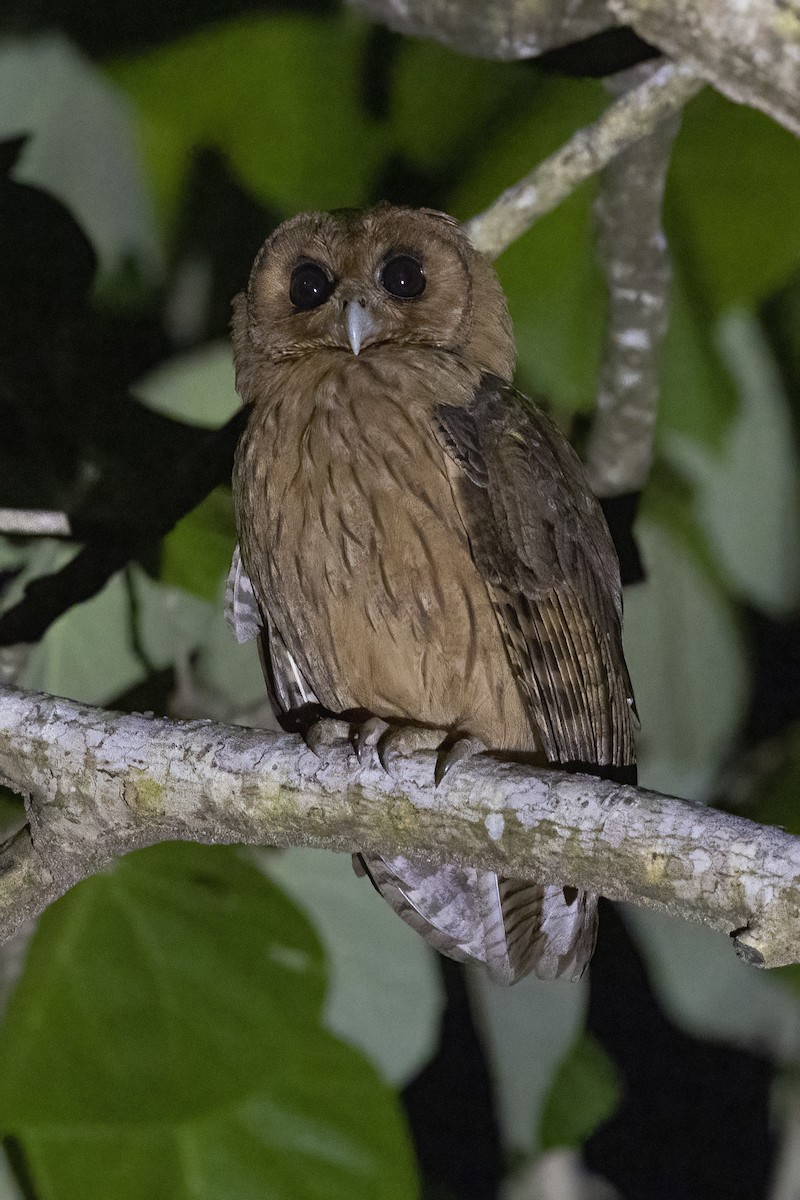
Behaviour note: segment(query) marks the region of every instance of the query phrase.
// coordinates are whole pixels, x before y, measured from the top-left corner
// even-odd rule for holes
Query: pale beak
[[[353,352],[357,357],[365,340],[378,331],[378,324],[363,300],[354,300],[347,303],[345,314],[345,325],[347,338]]]

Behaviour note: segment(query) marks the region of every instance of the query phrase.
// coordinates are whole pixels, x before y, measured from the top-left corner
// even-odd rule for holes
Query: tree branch
[[[685,62],[732,100],[760,109],[800,136],[800,16],[796,4],[782,0],[739,0],[735,5],[728,0],[608,0],[608,6],[620,20],[631,24],[639,35],[665,52]]]
[[[687,65],[666,62],[662,64],[642,83],[612,103],[595,123],[578,131],[558,150],[500,196],[489,208],[466,223],[466,230],[476,248],[495,258],[546,213],[553,209],[583,181],[606,166],[613,158],[652,132],[664,120],[680,109],[704,84]]]
[[[563,0],[483,0],[479,2],[454,3],[449,0],[349,0],[350,5],[370,20],[385,22],[391,29],[409,36],[436,39],[467,54],[494,59],[519,59],[538,55],[550,49],[581,40],[615,24],[615,19],[605,0],[572,0],[566,5]]]
[[[186,723],[109,713],[43,695],[10,690],[0,693],[0,781],[27,797],[27,824],[0,848],[0,939],[77,882],[103,868],[117,855],[172,837],[203,842],[314,846],[337,850],[368,849],[473,864],[514,876],[566,881],[734,933],[737,953],[756,965],[776,966],[800,960],[800,840],[777,829],[630,786],[482,757],[460,765],[456,778],[434,791],[431,754],[406,759],[391,778],[376,766],[360,767],[343,744],[316,757],[295,737],[203,722]]]
[[[51,510],[27,510],[7,508],[0,508],[0,534],[10,536],[57,536],[68,537],[72,531],[67,513]]]
[[[618,22],[630,26],[648,44],[688,66],[732,100],[760,109],[794,132],[800,135],[800,14],[793,0],[672,0],[508,0],[486,0],[479,4],[464,0],[348,0],[366,15],[408,35],[433,38],[473,56],[504,59],[528,58],[613,27]]]
[[[651,468],[659,392],[658,357],[667,326],[671,272],[668,248],[661,221],[663,195],[672,146],[680,124],[680,113],[661,122],[653,132],[621,153],[603,170],[596,205],[599,253],[608,285],[609,305],[606,345],[598,385],[597,409],[585,457],[587,476],[596,495],[603,497],[641,491]],[[606,82],[615,93],[628,92],[652,75],[655,68],[649,62]]]

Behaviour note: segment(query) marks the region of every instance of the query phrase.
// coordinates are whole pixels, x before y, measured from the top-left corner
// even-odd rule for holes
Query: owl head
[[[472,246],[459,224],[450,216],[428,209],[413,209],[384,204],[371,209],[298,214],[278,227],[260,249],[252,269],[247,290],[234,300],[233,334],[237,361],[281,362],[324,349],[352,356],[390,355],[397,346],[432,348],[457,354],[479,369],[509,379],[513,370],[514,346],[505,297],[490,262]]]

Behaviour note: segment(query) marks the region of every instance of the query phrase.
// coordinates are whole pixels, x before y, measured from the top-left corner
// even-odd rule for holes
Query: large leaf
[[[135,565],[111,578],[102,590],[89,600],[70,608],[50,626],[42,640],[34,647],[18,679],[19,686],[45,691],[88,703],[104,704],[146,677],[152,667],[159,669],[175,662],[178,657],[186,658],[202,642],[215,614],[210,604],[180,589],[157,584]]]
[[[694,439],[670,436],[664,440],[665,453],[695,485],[697,518],[733,590],[752,604],[775,615],[792,610],[800,596],[800,506],[798,495],[798,464],[786,395],[777,370],[756,318],[742,311],[729,314],[719,325],[719,338],[722,354],[738,384],[740,401],[735,417],[715,454]]]
[[[518,1153],[527,1154],[538,1149],[537,1136],[542,1112],[559,1066],[584,1024],[589,980],[574,984],[563,981],[551,982],[528,976],[510,989],[491,982],[487,974],[477,967],[468,971],[471,999],[483,1034],[496,1093],[497,1112],[506,1145]]]
[[[620,1098],[620,1083],[612,1062],[600,1044],[589,1033],[580,1033],[559,1066],[541,1116],[539,1135],[541,1149],[547,1150],[557,1147],[578,1147],[601,1124],[614,1113]]]
[[[153,276],[161,269],[161,252],[151,198],[139,171],[134,118],[124,97],[62,37],[6,38],[0,48],[0,139],[27,133],[29,139],[13,177],[52,192],[69,208],[89,236],[106,273],[112,271],[132,256],[144,273]]]
[[[293,849],[282,853],[263,856],[263,867],[311,917],[326,949],[330,982],[324,1020],[329,1029],[366,1053],[386,1078],[397,1084],[404,1084],[425,1065],[435,1048],[443,997],[434,953],[410,927],[400,920],[365,881],[354,876],[350,856],[315,850]]]
[[[241,406],[234,387],[234,373],[231,347],[228,341],[213,343],[171,359],[138,379],[132,389],[136,397],[150,408],[166,416],[195,425],[211,428],[221,427]]]
[[[219,602],[222,581],[227,577],[236,538],[231,495],[229,489],[217,488],[179,522],[163,541],[161,577],[164,582],[183,589],[215,603]]]
[[[626,920],[633,933],[660,1001],[670,1018],[681,1028],[697,1037],[741,1045],[757,1054],[774,1056],[778,1061],[795,1060],[800,1038],[800,1011],[795,998],[782,985],[787,975],[795,971],[800,984],[800,968],[759,971],[742,962],[733,951],[730,938],[723,933],[698,924],[633,906],[624,906]]]
[[[557,407],[590,409],[594,401],[597,368],[601,349],[605,298],[601,275],[594,258],[591,233],[591,202],[593,191],[591,183],[537,223],[531,231],[512,245],[498,260],[497,269],[507,295],[514,321],[521,379],[526,387],[545,393]],[[456,189],[450,203],[456,215],[465,220],[491,203],[496,196],[559,146],[578,127],[592,121],[603,107],[603,94],[598,85],[547,79],[532,83],[529,103],[488,143],[477,167]]]
[[[667,230],[676,252],[719,312],[733,305],[754,305],[783,283],[800,262],[800,155],[796,138],[769,118],[743,105],[733,104],[708,87],[687,107],[671,165],[667,204]]]
[[[731,601],[713,572],[713,560],[698,551],[699,532],[669,491],[663,499],[651,488],[637,532],[647,574],[646,582],[626,591],[624,641],[642,726],[637,742],[641,785],[689,798],[704,798],[727,752],[744,713],[746,694],[746,669],[744,648]]]
[[[40,1200],[243,1200],[248,1197],[294,1200],[384,1196],[400,1200],[416,1195],[411,1157],[394,1096],[359,1055],[326,1033],[319,1024],[325,983],[321,950],[309,925],[292,904],[234,849],[169,844],[127,857],[109,872],[82,883],[47,912],[30,947],[25,972],[12,997],[0,1033],[0,1128],[20,1141]]]
[[[493,62],[461,55],[434,41],[410,39],[402,41],[392,77],[390,121],[397,149],[416,166],[440,175],[446,167],[463,167],[464,156],[481,155],[482,134],[506,118],[511,107],[526,101],[531,89],[531,73],[524,65]]]
[[[149,171],[163,209],[170,211],[177,201],[193,147],[206,144],[222,150],[241,181],[262,201],[285,211],[334,207],[361,202],[386,140],[379,123],[366,117],[359,102],[359,74],[367,27],[353,19],[279,15],[246,17],[222,23],[135,59],[121,61],[109,69],[113,78],[132,98],[140,116],[143,141]]]
[[[670,319],[660,358],[660,390],[657,433],[657,441],[662,442],[674,433],[706,447],[712,452],[717,452],[737,409],[737,397],[734,383],[714,338],[716,319],[713,304],[690,287],[683,262],[678,258],[673,264],[673,275],[670,296]]]

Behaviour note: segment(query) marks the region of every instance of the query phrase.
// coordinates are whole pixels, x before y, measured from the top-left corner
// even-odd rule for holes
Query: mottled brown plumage
[[[506,751],[590,767],[633,764],[630,685],[621,649],[619,570],[607,528],[573,451],[541,410],[510,387],[514,350],[505,301],[493,270],[451,219],[439,213],[382,206],[369,211],[302,215],[282,225],[264,245],[254,264],[247,293],[235,300],[233,330],[238,389],[252,409],[235,468],[235,499],[241,551],[233,598],[254,597],[272,700],[287,726],[309,710],[380,717],[391,726],[414,723]],[[547,977],[580,974],[592,953],[597,897],[567,888],[500,879],[487,872],[364,855],[372,880],[397,911],[444,953],[484,960],[495,977],[509,983],[532,969]]]

